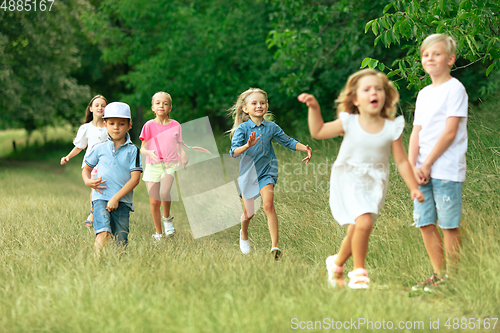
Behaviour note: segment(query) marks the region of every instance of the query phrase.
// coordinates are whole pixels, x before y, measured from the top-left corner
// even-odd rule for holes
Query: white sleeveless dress
[[[359,115],[342,112],[339,114],[345,134],[337,158],[332,168],[330,183],[330,205],[333,217],[340,225],[355,224],[355,219],[364,213],[372,213],[375,220],[384,203],[388,185],[389,168],[388,164],[391,151],[391,143],[399,138],[404,128],[404,119],[402,115],[393,120],[386,120],[383,128],[379,133],[371,134],[363,130],[359,122]]]

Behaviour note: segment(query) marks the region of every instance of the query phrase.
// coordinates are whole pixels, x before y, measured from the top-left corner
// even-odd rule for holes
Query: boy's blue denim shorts
[[[439,227],[443,229],[454,229],[460,227],[461,214],[462,208],[462,191],[463,183],[445,180],[434,179],[432,177],[428,184],[418,186],[420,191],[424,194],[426,200],[422,203],[418,202],[416,198],[414,201],[414,212],[413,210],[414,224],[418,228],[432,224],[436,225],[438,219],[439,221]]]
[[[128,243],[130,209],[128,205],[122,202],[119,202],[118,208],[111,212],[106,211],[107,201],[103,200],[92,201],[93,211],[93,224],[96,235],[102,232],[108,232],[120,242],[124,244]]]

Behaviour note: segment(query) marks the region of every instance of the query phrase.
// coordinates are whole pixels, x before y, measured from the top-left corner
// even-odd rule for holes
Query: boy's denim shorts
[[[415,227],[423,227],[431,224],[435,225],[439,219],[439,227],[443,229],[454,229],[460,227],[461,214],[462,208],[462,191],[463,183],[445,180],[431,179],[427,184],[419,186],[419,190],[424,194],[426,200],[422,203],[418,202],[416,198],[414,201],[414,209],[413,214]]]
[[[103,200],[96,200],[92,202],[93,210],[93,224],[96,235],[103,232],[108,232],[120,242],[124,244],[128,243],[130,209],[128,205],[122,202],[119,202],[118,208],[111,212],[106,211],[107,201]]]

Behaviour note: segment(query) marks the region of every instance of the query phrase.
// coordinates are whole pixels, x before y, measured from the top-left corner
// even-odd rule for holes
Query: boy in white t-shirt
[[[455,61],[456,42],[450,37],[442,34],[432,34],[425,39],[420,49],[423,68],[431,76],[432,84],[422,89],[417,96],[414,122],[409,147],[409,160],[420,188],[425,196],[425,202],[414,201],[414,221],[416,226],[420,228],[425,246],[435,272],[428,279],[411,289],[430,291],[448,277],[443,271],[446,266],[444,252],[449,267],[451,263],[457,263],[460,243],[460,224],[462,204],[462,188],[465,178],[466,166],[465,155],[467,148],[467,119],[468,97],[464,87],[458,80],[450,75],[450,70]],[[444,243],[437,228],[437,219],[443,233]]]

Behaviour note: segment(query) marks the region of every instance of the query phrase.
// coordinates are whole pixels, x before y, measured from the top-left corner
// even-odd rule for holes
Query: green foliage
[[[125,65],[129,70],[119,78],[128,88],[121,98],[135,107],[141,106],[150,111],[151,96],[158,91],[168,91],[173,97],[173,118],[184,121],[207,115],[218,120],[225,127],[225,112],[236,99],[239,94],[250,86],[258,86],[265,87],[268,68],[272,59],[265,45],[266,34],[270,28],[267,17],[268,12],[264,3],[260,1],[238,0],[225,0],[216,2],[171,0],[153,1],[131,0],[127,1],[103,0],[97,13],[89,13],[85,19],[88,30],[92,32],[103,53],[103,59],[108,63]],[[151,119],[154,113],[148,112],[144,116]]]
[[[382,11],[385,0],[340,1],[268,0],[271,7],[273,28],[268,35],[267,44],[270,49],[274,51],[275,60],[272,67],[272,72],[281,80],[281,89],[288,95],[294,97],[304,91],[314,94],[328,113],[324,118],[331,119],[334,114],[331,110],[334,100],[345,83],[348,76],[357,70],[362,59],[368,56],[372,57],[385,58],[383,51],[372,47],[374,38],[363,33],[365,22]],[[294,126],[305,129],[304,119],[307,119],[307,109],[301,108],[298,112],[296,104],[288,113],[289,118],[295,119]]]
[[[368,21],[365,26],[365,34],[371,30],[375,38],[375,45],[381,43],[387,47],[394,45],[402,46],[406,51],[405,55],[396,59],[389,65],[377,60],[369,58],[364,59],[361,65],[362,68],[367,67],[374,68],[378,65],[381,70],[387,68],[389,77],[395,76],[407,82],[407,86],[419,89],[430,83],[429,78],[425,76],[420,64],[420,55],[419,48],[423,40],[429,35],[435,33],[442,33],[452,36],[457,42],[457,63],[452,71],[465,68],[477,63],[482,63],[481,70],[487,76],[500,65],[500,18],[498,14],[500,10],[500,4],[494,1],[478,0],[455,0],[451,1],[435,0],[413,1],[407,0],[393,1],[386,5],[383,11],[384,16]],[[478,85],[476,80],[475,85],[476,90]]]
[[[0,122],[0,128],[13,127],[24,127],[30,133],[36,129],[55,124],[62,119],[73,123],[80,122],[85,105],[89,98],[89,90],[87,86],[80,85],[71,75],[71,71],[79,66],[78,48],[76,39],[77,33],[81,29],[78,24],[78,17],[81,9],[86,5],[85,1],[61,2],[57,1],[52,6],[51,11],[0,11],[0,91],[0,108],[2,115]]]

